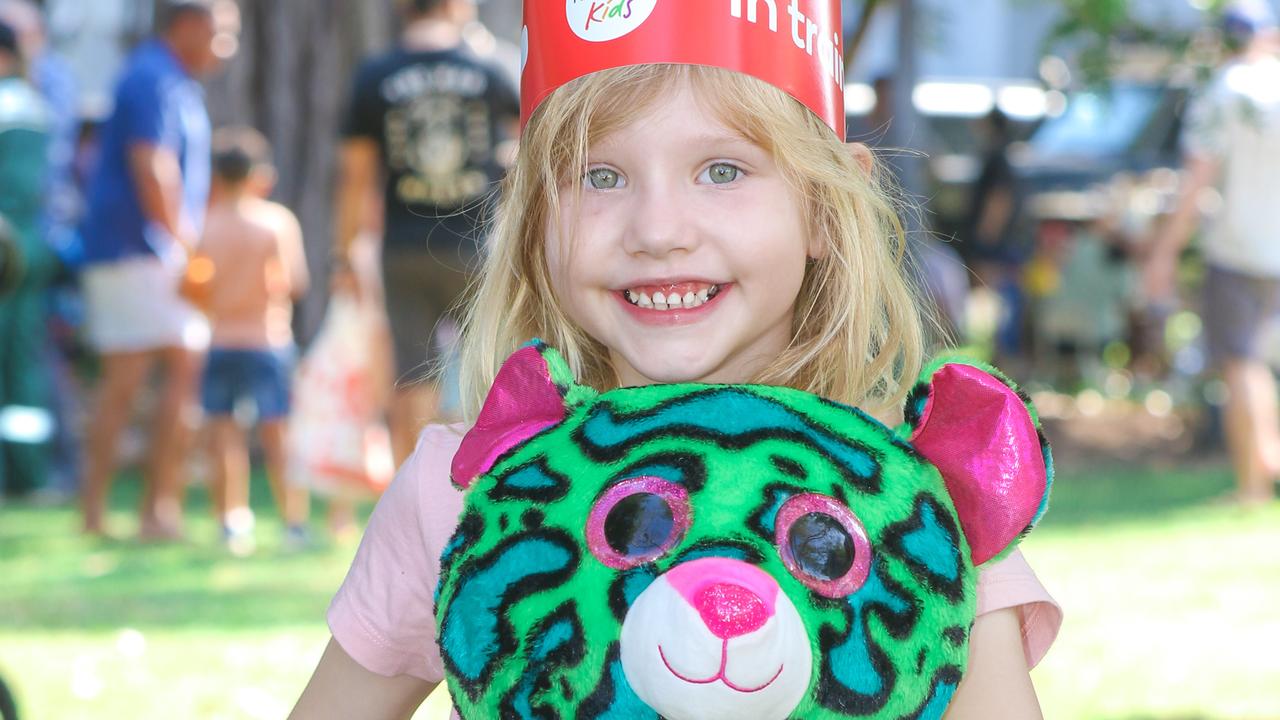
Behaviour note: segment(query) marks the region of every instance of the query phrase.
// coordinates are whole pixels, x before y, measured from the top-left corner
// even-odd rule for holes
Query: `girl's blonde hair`
[[[795,307],[791,345],[751,382],[793,387],[877,412],[891,412],[900,404],[922,365],[923,345],[921,322],[912,287],[906,278],[904,236],[893,202],[882,188],[878,170],[869,172],[817,116],[779,89],[745,74],[704,66],[651,64],[610,69],[580,78],[555,91],[536,111],[522,135],[517,162],[506,178],[484,264],[464,317],[461,357],[461,389],[464,418],[473,421],[502,362],[521,344],[537,336],[561,351],[582,383],[604,391],[619,384],[605,347],[572,322],[555,300],[544,250],[545,235],[560,206],[560,189],[581,185],[565,182],[585,172],[588,148],[599,139],[624,126],[675,85],[688,82],[701,102],[729,127],[771,153],[801,203],[811,233],[825,240],[827,250],[809,263]]]

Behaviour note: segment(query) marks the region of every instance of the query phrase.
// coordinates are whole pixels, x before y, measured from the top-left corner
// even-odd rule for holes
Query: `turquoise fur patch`
[[[505,619],[499,616],[499,607],[511,591],[517,589],[520,583],[538,575],[568,568],[574,559],[573,552],[546,539],[537,538],[519,541],[501,551],[492,562],[468,575],[453,595],[453,612],[446,612],[441,627],[442,646],[455,673],[472,681],[479,679],[494,660],[499,641],[499,625]]]
[[[958,537],[940,525],[932,506],[925,504],[920,506],[918,517],[921,524],[921,528],[905,535],[902,540],[903,548],[914,560],[928,568],[931,572],[949,580],[958,580],[962,568],[958,548]]]
[[[528,466],[511,474],[503,480],[503,485],[508,488],[519,490],[536,490],[551,489],[557,487],[557,481],[536,466]]]
[[[683,427],[693,431],[706,426],[708,418],[717,418],[716,436],[735,439],[759,433],[795,433],[803,436],[831,455],[841,467],[863,477],[871,477],[878,470],[875,461],[863,450],[834,440],[829,434],[784,406],[731,388],[714,388],[691,394],[643,416],[619,419],[607,411],[590,414],[583,428],[584,440],[600,448],[611,448],[633,442],[646,435],[671,432],[675,428]]]

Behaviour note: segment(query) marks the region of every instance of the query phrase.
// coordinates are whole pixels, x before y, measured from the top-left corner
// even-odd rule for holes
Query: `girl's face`
[[[623,386],[679,382],[746,382],[773,360],[790,342],[794,307],[808,260],[817,250],[806,229],[801,206],[770,154],[718,120],[681,84],[637,116],[634,121],[591,146],[579,194],[572,186],[561,189],[560,224],[550,223],[545,250],[556,295],[568,316],[607,348]]]

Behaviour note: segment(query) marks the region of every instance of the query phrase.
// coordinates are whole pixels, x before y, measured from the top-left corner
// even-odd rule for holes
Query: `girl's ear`
[[[1029,401],[999,372],[963,361],[941,360],[931,365],[910,395],[906,412],[912,446],[939,469],[951,496],[970,547],[973,565],[977,566],[1009,553],[1046,510],[1052,478],[1051,454]]]
[[[499,370],[475,424],[465,435],[451,465],[451,479],[457,487],[465,489],[479,476],[489,471],[501,456],[546,429],[560,423],[572,408],[585,402],[595,395],[595,391],[576,383],[566,362],[557,351],[538,340],[533,340],[513,353]]]
[[[871,150],[866,144],[858,142],[845,142],[846,149],[857,164],[870,176],[874,169],[874,156]]]
[[[845,149],[858,166],[870,177],[874,167],[874,158],[871,150],[865,144],[856,142],[845,142]],[[825,259],[830,252],[829,239],[824,237],[811,236],[806,250],[809,258],[815,260]]]

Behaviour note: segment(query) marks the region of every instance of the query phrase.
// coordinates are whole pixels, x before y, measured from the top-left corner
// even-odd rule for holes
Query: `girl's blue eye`
[[[741,171],[738,167],[728,163],[717,163],[710,166],[703,174],[706,181],[715,184],[720,185],[732,183],[739,178]]]
[[[615,171],[608,168],[595,168],[587,171],[585,180],[592,188],[600,190],[611,189],[615,189],[625,186],[620,174]]]

